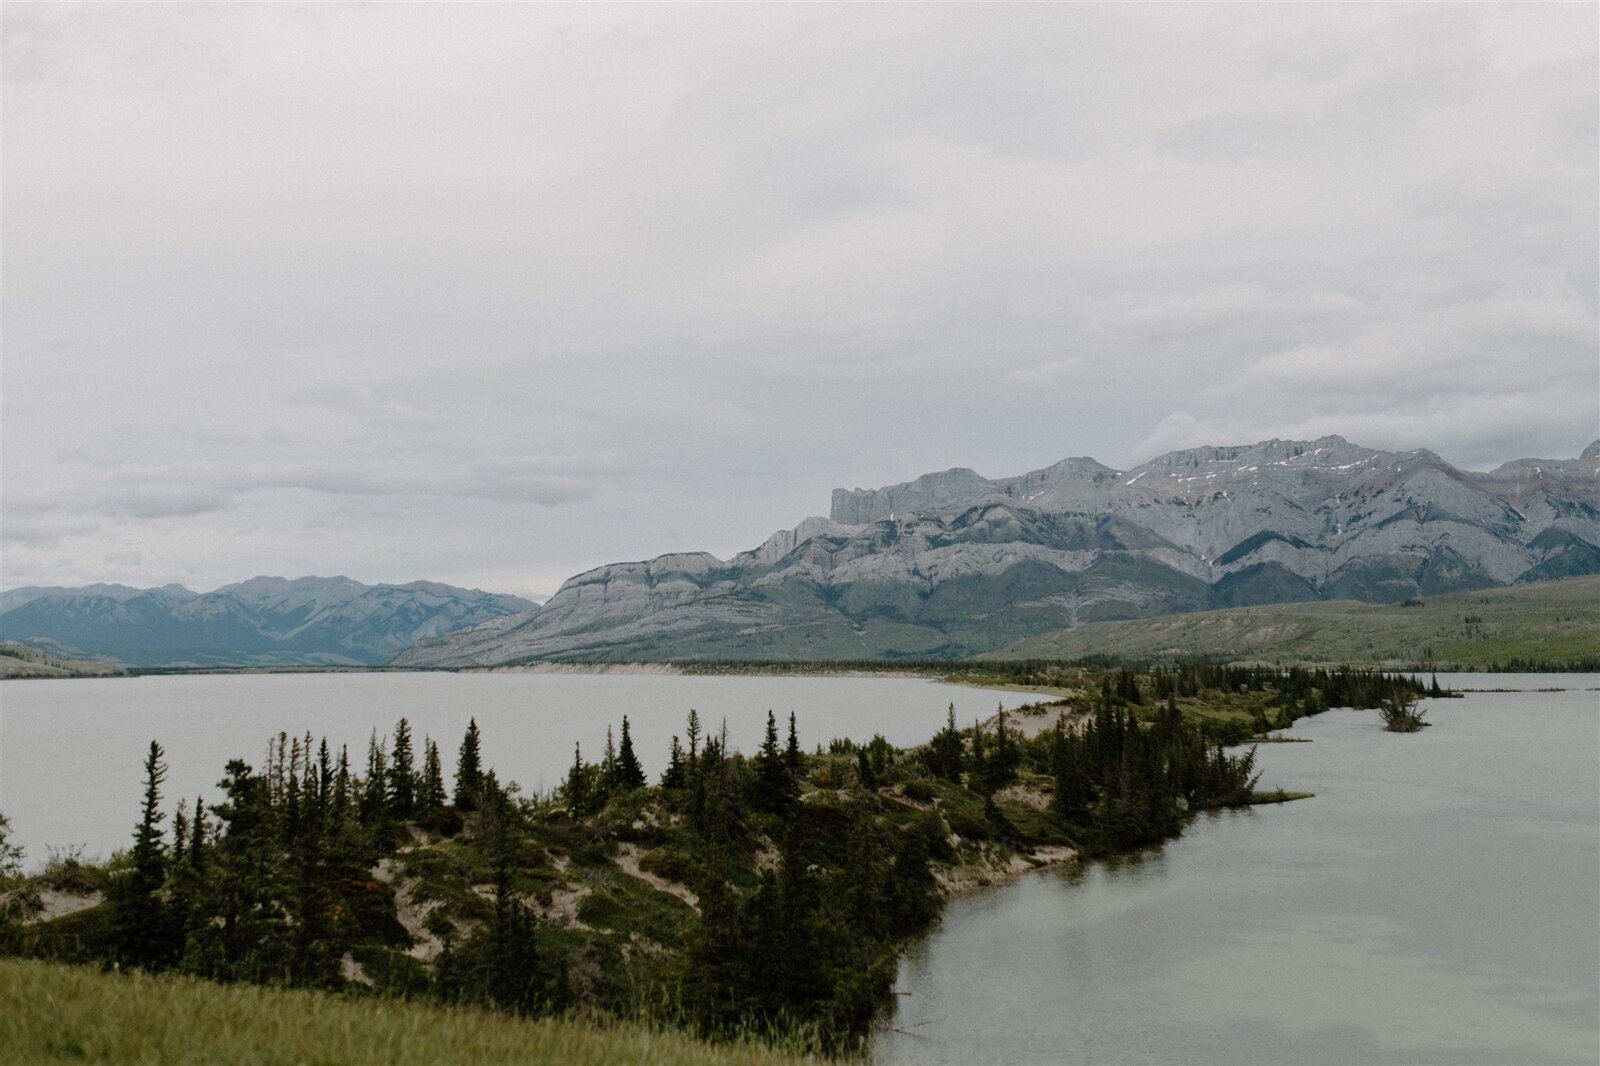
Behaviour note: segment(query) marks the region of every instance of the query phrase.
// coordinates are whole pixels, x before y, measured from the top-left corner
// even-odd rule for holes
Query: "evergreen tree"
[[[752,799],[757,808],[777,814],[786,812],[796,797],[797,791],[789,761],[779,747],[778,734],[774,713],[769,710],[764,739],[760,750],[754,761],[755,774]]]
[[[388,820],[389,810],[387,758],[378,735],[374,729],[370,735],[366,773],[362,786],[359,808],[359,819],[362,825],[370,829],[385,824]]]
[[[682,789],[686,781],[686,771],[684,763],[684,754],[677,735],[672,736],[668,765],[661,778],[661,788],[666,789]]]
[[[443,782],[441,760],[437,744],[430,739],[425,738],[424,753],[424,766],[418,798],[418,806],[424,814],[444,807],[447,798]]]
[[[485,788],[484,802],[492,815],[489,838],[489,848],[493,864],[494,908],[486,929],[488,950],[486,990],[491,1001],[500,1008],[522,1014],[533,1013],[539,1001],[539,960],[532,919],[516,890],[515,872],[519,864],[518,837],[514,808],[504,793],[497,787],[491,792]]]
[[[604,750],[596,778],[595,801],[596,809],[603,807],[618,786],[618,762],[612,728],[608,725]]]
[[[417,783],[410,726],[408,720],[402,717],[396,724],[388,777],[388,795],[391,815],[398,820],[408,820],[415,816],[417,805],[416,801]]]
[[[10,826],[8,817],[0,811],[0,886],[19,877],[22,869],[21,864],[24,852],[21,847],[11,842],[9,838]]]
[[[700,738],[702,734],[702,727],[696,710],[691,708],[689,712],[686,730],[686,736],[689,743],[687,762],[687,768],[689,772],[693,773],[697,765],[700,753]]]
[[[289,978],[288,912],[268,781],[241,760],[230,760],[220,785],[225,800],[213,808],[221,824],[215,847],[208,850],[203,897],[197,905],[184,955],[183,969],[215,979],[256,981],[283,980]]]
[[[575,816],[581,816],[590,813],[593,801],[592,770],[581,758],[581,744],[575,744],[574,762],[570,769],[563,787],[563,792],[569,811]]]
[[[785,761],[794,784],[798,789],[798,784],[804,775],[804,758],[798,740],[795,712],[791,711],[789,715],[787,741],[784,754]]]
[[[471,718],[460,748],[455,777],[455,806],[463,812],[477,810],[483,780],[480,751],[480,736],[476,721]]]
[[[135,830],[129,868],[113,881],[109,895],[118,958],[123,964],[155,970],[169,964],[176,953],[175,935],[165,903],[157,894],[166,881],[167,851],[159,825],[165,816],[160,807],[160,787],[166,777],[167,767],[162,761],[163,752],[158,742],[152,741],[145,763],[145,791],[140,820]]]
[[[956,782],[960,778],[964,753],[964,746],[960,731],[957,727],[953,702],[948,707],[947,722],[944,728],[932,738],[925,759],[930,772],[936,776]]]
[[[620,747],[616,759],[615,777],[618,788],[624,792],[642,788],[646,782],[646,777],[636,756],[631,739],[629,721],[625,714],[622,719]]]
[[[348,817],[352,807],[350,766],[347,745],[342,745],[335,773],[333,801],[331,807],[334,821],[342,821]]]

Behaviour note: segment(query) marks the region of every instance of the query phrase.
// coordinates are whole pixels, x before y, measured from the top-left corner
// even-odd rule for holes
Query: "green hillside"
[[[1522,586],[1457,593],[1391,605],[1374,605],[1347,601],[1277,604],[1124,621],[1091,623],[1013,644],[993,658],[1113,656],[1130,659],[1196,656],[1213,656],[1232,660],[1399,665],[1426,664],[1439,668],[1475,669],[1524,664],[1593,668],[1600,660],[1600,578],[1594,575]]]
[[[14,1063],[74,1062],[135,1063],[203,1062],[223,1066],[263,1063],[617,1063],[779,1064],[800,1061],[766,1048],[747,1045],[711,1045],[631,1024],[521,1019],[501,1014],[395,1000],[361,999],[316,992],[217,984],[183,977],[107,974],[94,969],[0,958],[0,1061]]]
[[[53,657],[38,649],[10,643],[0,643],[0,678],[48,678],[114,676],[125,674],[125,670],[117,665],[104,662]]]

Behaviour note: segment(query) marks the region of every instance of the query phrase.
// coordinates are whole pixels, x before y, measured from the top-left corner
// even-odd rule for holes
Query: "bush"
[[[907,798],[920,802],[931,802],[934,797],[934,791],[932,787],[927,781],[918,779],[906,782],[902,791]]]
[[[950,810],[944,815],[952,833],[966,840],[987,840],[990,834],[988,826],[983,820],[958,810]]]
[[[690,874],[685,856],[678,852],[668,848],[658,848],[642,855],[639,860],[639,866],[644,871],[669,881],[688,884]]]

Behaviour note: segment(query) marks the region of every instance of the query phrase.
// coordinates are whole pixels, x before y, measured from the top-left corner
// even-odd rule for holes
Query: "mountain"
[[[1520,460],[1484,474],[1458,470],[1430,451],[1382,452],[1331,436],[1310,442],[1281,441],[1170,452],[1128,472],[1072,457],[1036,472],[994,481],[962,467],[884,488],[835,490],[830,518],[812,518],[727,561],[696,553],[604,566],[572,578],[534,615],[505,617],[412,646],[393,661],[402,665],[486,665],[546,660],[963,657],[1088,622],[1267,603],[1336,599],[1382,602],[1600,571],[1600,447],[1568,460]]]
[[[528,600],[422,581],[401,585],[366,585],[344,577],[286,579],[278,577],[258,577],[199,595],[177,584],[142,590],[119,585],[19,588],[0,594],[0,639],[47,649],[54,655],[104,658],[135,666],[200,665],[377,665],[415,642],[512,614],[522,618],[539,608]]]

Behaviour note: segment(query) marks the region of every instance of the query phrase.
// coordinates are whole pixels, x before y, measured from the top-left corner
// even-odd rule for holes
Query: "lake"
[[[1121,860],[1038,873],[952,901],[940,926],[902,958],[894,1010],[874,1037],[874,1057],[883,1063],[1540,1063],[1600,1061],[1600,696],[1598,675],[1451,675],[1440,679],[1456,687],[1573,687],[1576,691],[1476,693],[1464,699],[1425,701],[1432,727],[1410,736],[1385,733],[1374,711],[1338,710],[1298,722],[1288,734],[1314,743],[1261,745],[1262,786],[1316,792],[1310,801],[1201,815],[1178,840]]]
[[[423,735],[438,741],[448,781],[469,718],[478,720],[486,766],[527,789],[551,790],[563,780],[578,742],[589,761],[599,761],[608,725],[617,731],[625,713],[639,758],[652,777],[665,769],[672,734],[682,735],[688,710],[696,708],[709,735],[725,720],[733,747],[752,754],[761,743],[768,709],[775,711],[785,732],[788,712],[795,711],[800,740],[808,750],[837,736],[866,741],[879,732],[895,745],[921,744],[943,726],[950,703],[965,723],[1035,699],[1025,694],[891,677],[693,676],[429,672],[179,675],[97,679],[11,680],[0,683],[0,804],[32,870],[54,849],[82,845],[91,857],[129,846],[142,797],[142,762],[152,738],[162,743],[170,773],[162,792],[169,812],[178,797],[216,799],[225,761],[238,756],[260,769],[269,738],[282,730],[348,744],[355,772],[362,772],[370,733],[390,734],[399,717],[409,718],[420,768]]]

